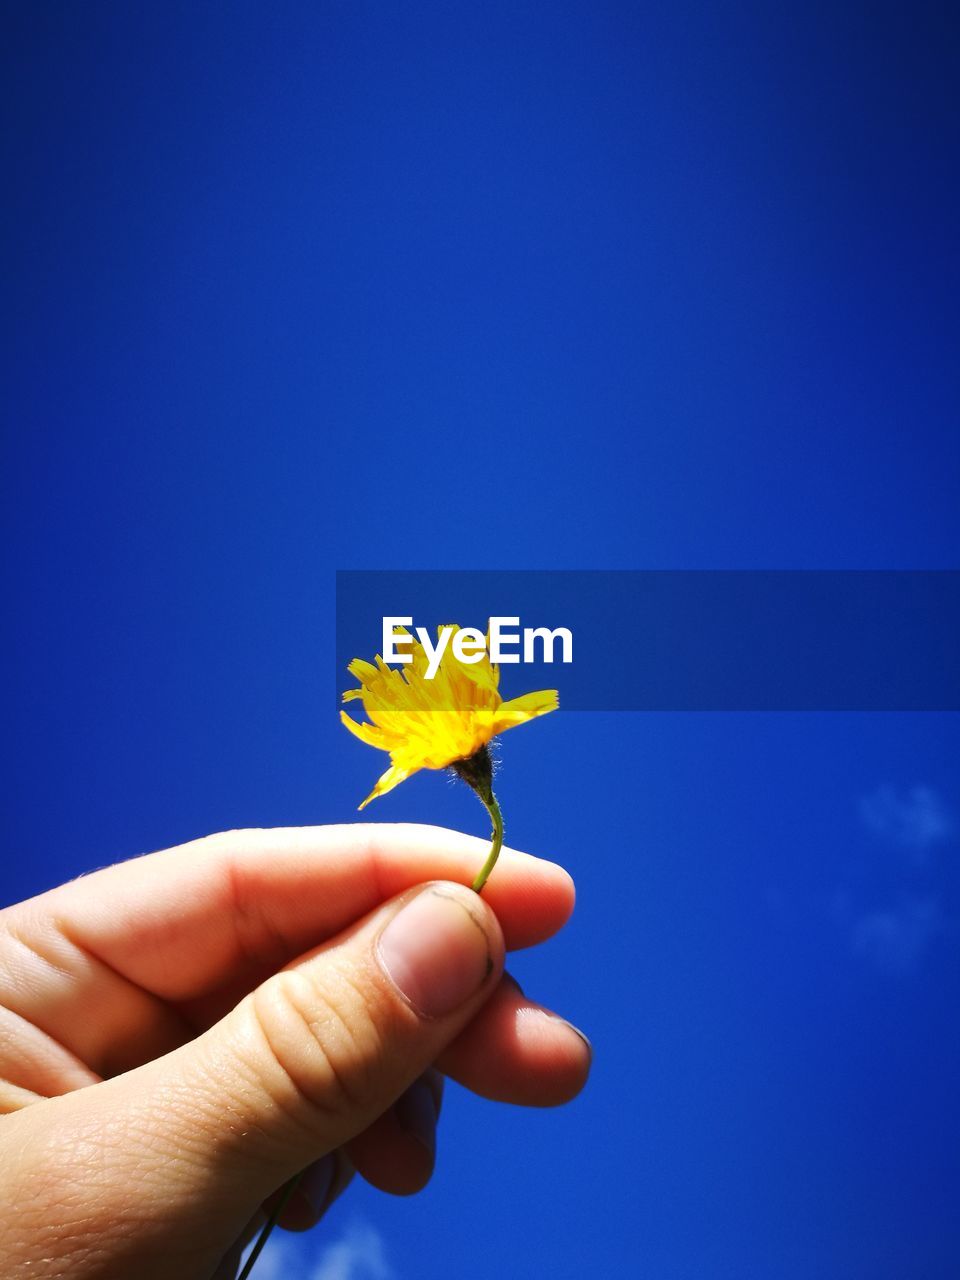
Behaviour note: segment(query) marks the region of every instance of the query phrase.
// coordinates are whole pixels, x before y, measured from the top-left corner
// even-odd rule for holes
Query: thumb
[[[42,1212],[43,1191],[54,1192],[43,1248],[48,1249],[51,1224],[61,1223],[66,1243],[81,1250],[95,1239],[101,1265],[106,1249],[118,1276],[136,1261],[138,1280],[170,1275],[171,1258],[180,1254],[179,1280],[206,1277],[264,1199],[298,1171],[361,1132],[390,1107],[462,1029],[496,986],[503,964],[503,940],[496,918],[479,896],[457,884],[438,882],[416,889],[384,905],[358,924],[267,980],[218,1023],[185,1046],[121,1077],[36,1105],[7,1120],[54,1127],[47,1143],[28,1132],[12,1145],[24,1161],[36,1212]],[[67,1215],[57,1186],[69,1188]],[[81,1264],[62,1273],[86,1277]]]

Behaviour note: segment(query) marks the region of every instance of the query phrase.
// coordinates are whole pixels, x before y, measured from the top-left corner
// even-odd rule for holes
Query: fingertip
[[[512,1056],[526,1067],[521,1071],[510,1072],[510,1053],[503,1053],[499,1100],[540,1108],[546,1108],[564,1105],[574,1099],[586,1085],[593,1060],[592,1045],[585,1035],[569,1021],[538,1005],[527,1002],[515,1012],[515,1029]]]
[[[561,917],[558,927],[562,927],[572,916],[576,903],[576,888],[574,879],[570,872],[558,863],[541,859],[545,870],[545,874],[550,884],[557,901],[557,907]]]
[[[285,1231],[298,1232],[308,1230],[318,1223],[351,1182],[355,1171],[345,1152],[340,1148],[324,1157],[303,1171],[295,1189],[280,1215],[279,1224]],[[267,1211],[278,1202],[278,1196],[274,1196],[263,1206]]]
[[[513,978],[505,974],[496,992],[437,1062],[441,1069],[469,1089],[491,1100],[535,1107],[551,1107],[569,1102],[584,1088],[592,1064],[592,1047],[586,1036],[570,1022],[524,996]]]
[[[428,1154],[432,1166],[436,1151],[436,1136],[438,1117],[438,1104],[434,1089],[426,1079],[421,1076],[397,1101],[394,1108],[396,1118],[402,1131],[421,1145]]]
[[[542,1038],[545,1055],[552,1054],[553,1068],[551,1088],[543,1095],[552,1099],[541,1105],[561,1105],[573,1100],[585,1087],[592,1067],[594,1054],[592,1042],[575,1024],[544,1007],[532,1007],[519,1015],[533,1021],[532,1036]]]
[[[401,1095],[393,1106],[349,1144],[350,1157],[360,1175],[371,1185],[387,1193],[399,1196],[413,1195],[424,1188],[433,1174],[436,1157],[436,1134],[442,1088],[436,1073],[431,1071],[422,1076]]]
[[[511,849],[502,851],[503,863],[495,867],[483,891],[483,897],[502,921],[508,950],[519,950],[541,943],[556,934],[569,920],[575,907],[576,891],[572,876],[559,863]]]
[[[439,1020],[456,1015],[462,1017],[463,1006],[490,991],[502,970],[504,951],[503,935],[496,915],[478,895],[456,882],[432,881],[400,899],[399,909],[389,918],[376,943],[375,953],[379,966],[393,988],[421,1019]]]

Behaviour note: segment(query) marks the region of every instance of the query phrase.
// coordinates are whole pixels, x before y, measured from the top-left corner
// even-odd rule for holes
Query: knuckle
[[[365,1109],[373,1100],[386,1063],[385,1040],[375,1003],[346,966],[326,966],[322,978],[297,970],[284,971],[267,980],[252,994],[250,1007],[265,1051],[264,1083],[274,1100],[300,1114],[305,1106],[310,1120],[326,1124],[333,1117]]]

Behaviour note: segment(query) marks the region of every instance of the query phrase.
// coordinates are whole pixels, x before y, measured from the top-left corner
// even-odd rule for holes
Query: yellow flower
[[[448,644],[434,678],[427,680],[428,658],[421,644],[403,627],[394,632],[403,638],[396,647],[412,654],[412,661],[399,668],[389,668],[378,654],[374,664],[356,658],[348,668],[361,684],[343,694],[344,702],[360,698],[371,723],[358,723],[341,710],[341,718],[346,727],[363,742],[389,752],[391,764],[359,809],[421,769],[443,769],[475,758],[497,734],[558,708],[558,693],[554,689],[535,692],[504,702],[498,693],[499,669],[491,664],[486,650],[480,661],[470,664],[458,661],[452,644]]]

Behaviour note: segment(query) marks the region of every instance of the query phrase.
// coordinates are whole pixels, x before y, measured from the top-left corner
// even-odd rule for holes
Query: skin
[[[359,823],[350,826],[229,832],[103,869],[0,913],[0,1203],[16,1208],[0,1221],[0,1273],[11,1280],[99,1280],[233,1277],[243,1243],[256,1232],[278,1189],[298,1172],[332,1156],[333,1181],[319,1199],[295,1194],[281,1223],[292,1230],[313,1226],[356,1173],[394,1195],[417,1192],[434,1169],[429,1133],[410,1131],[408,1099],[419,1089],[421,1117],[439,1111],[444,1075],[489,1099],[534,1106],[563,1104],[581,1090],[589,1070],[590,1046],[570,1025],[525,997],[503,968],[504,951],[540,944],[562,927],[573,909],[574,891],[569,875],[554,864],[506,849],[481,899],[466,889],[487,853],[486,842],[437,827]],[[468,998],[443,1017],[422,1017],[385,974],[378,948],[385,928],[404,905],[424,891],[455,899],[486,948],[486,978]]]

